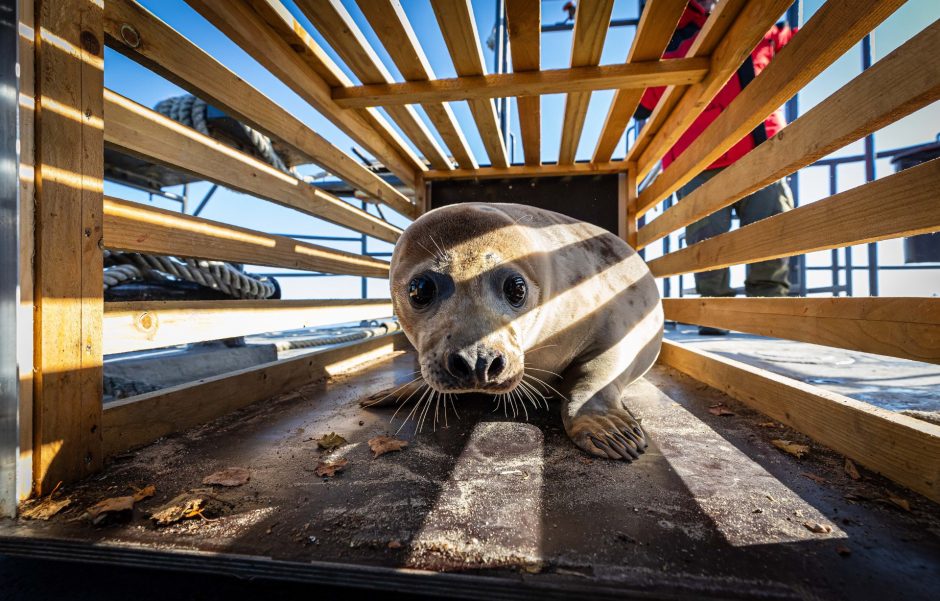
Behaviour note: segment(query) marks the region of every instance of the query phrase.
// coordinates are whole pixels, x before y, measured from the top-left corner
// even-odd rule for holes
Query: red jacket
[[[663,169],[667,168],[721,113],[732,101],[769,63],[777,52],[791,39],[796,32],[783,23],[771,28],[753,51],[749,60],[745,61],[694,122],[683,134],[676,143],[662,158]],[[709,16],[695,0],[690,0],[681,18],[663,58],[680,58],[684,57]],[[743,138],[707,168],[714,169],[730,165],[761,143],[781,130],[786,124],[782,109],[778,109],[751,133]],[[647,88],[635,116],[640,119],[648,118],[662,96],[664,88]]]

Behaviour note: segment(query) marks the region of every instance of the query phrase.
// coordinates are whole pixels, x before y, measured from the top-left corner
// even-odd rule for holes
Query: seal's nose
[[[457,384],[466,387],[482,386],[494,382],[506,368],[506,360],[502,354],[492,349],[481,348],[457,350],[449,354],[446,361],[447,372],[455,379]]]

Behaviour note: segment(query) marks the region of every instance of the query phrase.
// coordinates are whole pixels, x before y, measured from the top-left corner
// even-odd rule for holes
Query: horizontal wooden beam
[[[295,149],[314,163],[345,181],[364,194],[385,203],[397,211],[413,219],[417,215],[414,205],[403,194],[318,134],[258,90],[133,0],[109,0],[105,5],[105,32],[108,45],[224,111],[228,114]]]
[[[761,72],[681,155],[672,163],[640,194],[638,210],[642,215],[688,182],[761,124],[765,119],[828,67],[904,3],[904,0],[856,0],[852,2],[828,0]],[[658,161],[658,157],[641,158],[640,164]],[[681,103],[675,110],[683,110]],[[655,150],[652,144],[647,152]]]
[[[371,338],[292,358],[269,363],[133,397],[109,404],[104,408],[103,421],[104,454],[109,456],[150,443],[161,437],[200,425],[261,400],[265,400],[286,392],[292,391],[317,380],[353,371],[368,363],[393,356],[395,350],[402,348],[405,341],[401,332],[389,335]]]
[[[298,241],[288,237],[278,236],[165,210],[115,198],[106,198],[104,202],[104,232],[103,243],[105,248],[175,256],[211,259],[284,268],[369,277],[388,278],[389,263],[374,258]]]
[[[940,22],[936,22],[875,64],[780,132],[706,182],[639,231],[638,244],[642,248],[678,229],[701,219],[858,139],[908,115],[940,98],[940,53],[933,52],[940,44]]]
[[[105,143],[127,152],[209,180],[232,189],[254,195],[389,242],[396,242],[401,230],[326,192],[278,170],[264,162],[159,114],[109,90],[105,90]]]
[[[648,265],[654,276],[662,277],[684,273],[706,271],[737,264],[753,262],[940,230],[940,203],[936,202],[936,191],[940,185],[940,158],[821,200],[709,239],[653,260]]]
[[[164,347],[216,339],[309,328],[353,321],[377,319],[391,316],[393,312],[390,300],[353,299],[349,300],[236,300],[214,301],[148,301],[105,303],[104,316],[104,354],[111,354]]]
[[[940,363],[940,298],[700,298],[662,299],[666,318],[674,321],[726,329],[932,363]]]
[[[940,427],[917,419],[875,407],[869,404],[749,365],[667,340],[663,344],[659,361],[682,372],[803,433],[820,443],[872,470],[935,501],[940,503]]]
[[[430,170],[423,175],[425,180],[489,178],[499,178],[583,175],[619,173],[626,173],[630,165],[622,161],[604,163],[545,164],[533,166],[527,165],[515,165],[503,168],[493,167],[483,167],[471,170],[460,169],[448,171],[440,171]]]
[[[345,110],[334,103],[330,96],[330,88],[339,85],[351,85],[350,81],[279,0],[186,0],[189,5],[259,63],[283,82],[325,117],[369,152],[409,187],[413,187],[416,173],[427,168],[423,162],[377,112],[372,110],[356,111]]]
[[[643,89],[651,86],[686,85],[700,81],[708,69],[709,63],[707,58],[692,58],[585,67],[486,75],[389,84],[368,85],[333,89],[333,98],[340,106],[349,107],[384,106],[506,97],[521,97],[568,92],[583,92],[608,89]]]

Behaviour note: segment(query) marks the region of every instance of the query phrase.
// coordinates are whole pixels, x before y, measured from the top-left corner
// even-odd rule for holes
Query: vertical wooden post
[[[419,172],[416,176],[415,191],[415,203],[417,207],[419,216],[429,210],[428,185],[424,178],[422,173]]]
[[[635,249],[637,245],[637,234],[638,230],[637,211],[638,198],[635,163],[631,163],[625,173],[619,174],[618,187],[618,204],[620,227],[619,235]]]
[[[102,464],[102,340],[103,287],[102,280],[103,145],[103,3],[99,0],[37,0],[35,41],[36,47],[36,222],[35,303],[34,492],[43,495],[60,481],[71,482],[99,469]]]

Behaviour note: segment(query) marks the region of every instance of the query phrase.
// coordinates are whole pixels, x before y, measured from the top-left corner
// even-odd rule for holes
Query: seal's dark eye
[[[409,295],[411,303],[418,308],[423,308],[428,306],[435,298],[437,291],[436,286],[432,279],[425,275],[421,275],[412,279],[409,285]]]
[[[503,292],[508,302],[515,307],[521,307],[525,302],[527,291],[527,285],[523,277],[519,275],[513,275],[506,279],[503,285]]]

